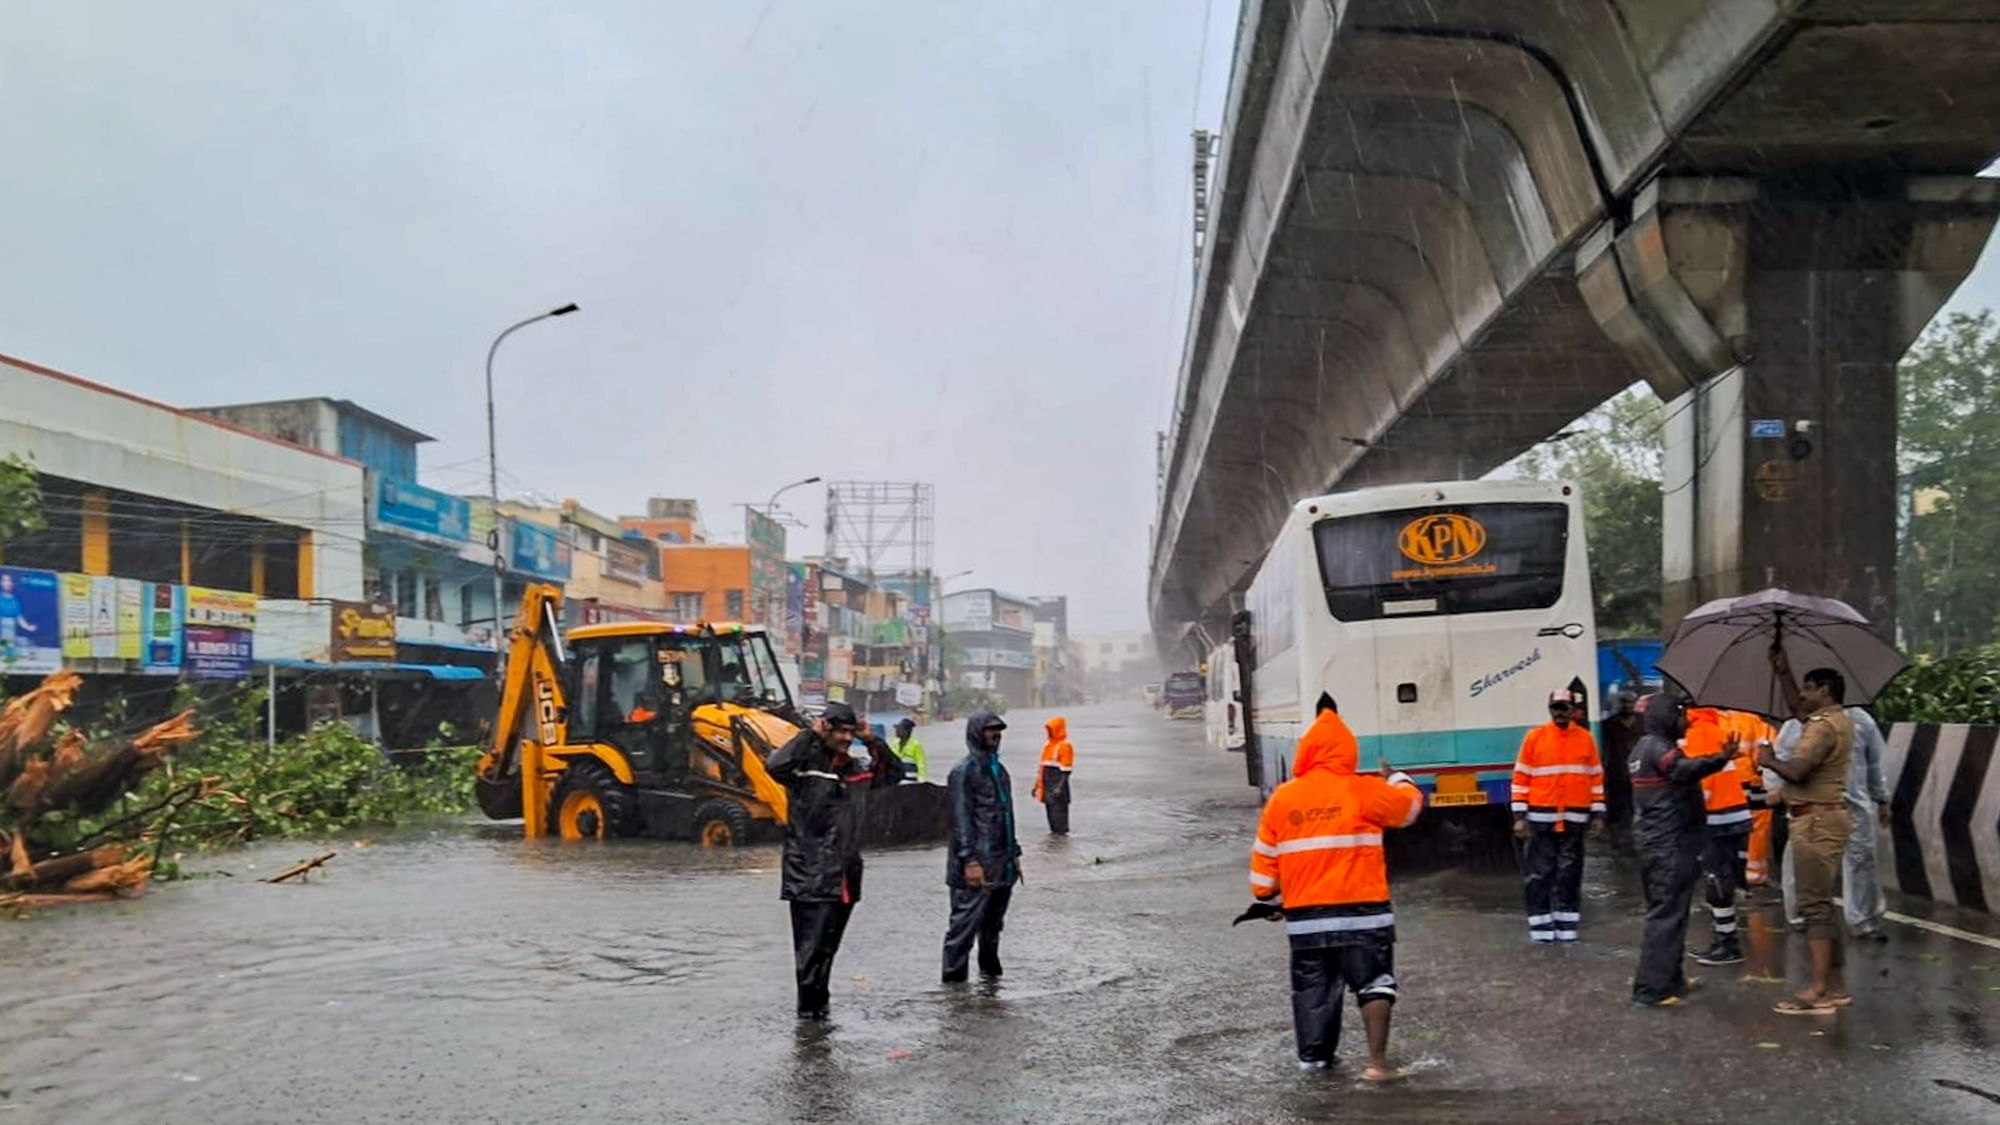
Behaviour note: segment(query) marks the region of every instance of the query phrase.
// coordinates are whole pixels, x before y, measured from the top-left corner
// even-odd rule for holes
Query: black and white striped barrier
[[[1891,792],[1892,825],[1882,839],[1879,866],[1884,885],[1902,892],[1992,913],[2000,913],[2000,769],[1995,763],[2000,726],[1896,723],[1887,728],[1884,776]]]

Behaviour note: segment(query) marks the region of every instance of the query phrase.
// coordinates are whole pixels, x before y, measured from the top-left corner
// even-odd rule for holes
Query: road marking
[[[1892,911],[1888,911],[1883,915],[1887,919],[1943,935],[1964,940],[2000,951],[2000,939],[1987,936],[1928,920],[1916,918]]]

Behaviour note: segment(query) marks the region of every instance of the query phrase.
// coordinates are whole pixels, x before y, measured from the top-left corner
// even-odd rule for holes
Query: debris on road
[[[268,884],[279,884],[296,878],[303,882],[309,882],[309,874],[337,856],[336,852],[328,852],[298,863],[261,881]]]

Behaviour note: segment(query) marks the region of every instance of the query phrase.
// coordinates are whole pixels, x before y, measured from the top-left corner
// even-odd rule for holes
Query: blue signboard
[[[185,609],[185,591],[181,586],[162,583],[146,583],[141,633],[143,639],[142,672],[149,675],[178,675],[182,666],[183,620]]]
[[[566,581],[570,574],[569,547],[554,530],[518,519],[511,519],[511,545],[508,558],[509,568],[513,571],[556,581]]]
[[[403,480],[377,474],[375,481],[374,521],[378,525],[461,542],[469,541],[470,536],[471,506],[467,500]]]
[[[1785,437],[1787,432],[1787,426],[1784,419],[1752,419],[1750,423],[1751,435],[1752,439],[1781,439]]]
[[[0,674],[34,674],[58,671],[62,666],[62,637],[60,625],[60,587],[58,575],[53,572],[0,566]]]

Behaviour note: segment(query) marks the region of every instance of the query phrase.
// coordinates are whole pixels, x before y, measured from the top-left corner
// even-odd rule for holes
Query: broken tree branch
[[[337,856],[336,852],[328,852],[315,858],[304,861],[261,881],[270,884],[275,884],[285,882],[294,878],[299,878],[303,881],[308,874]]]

